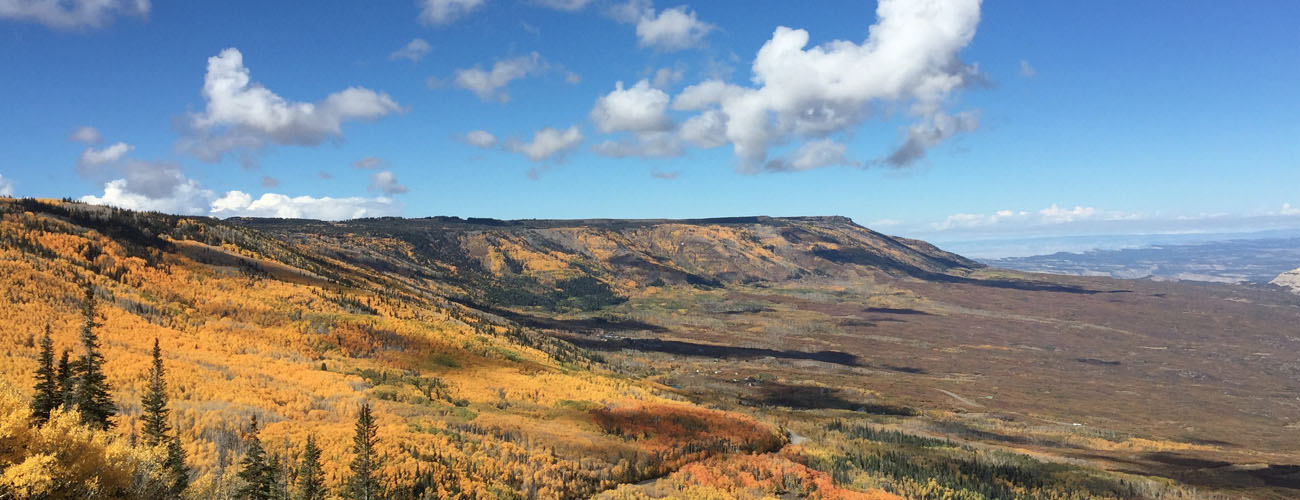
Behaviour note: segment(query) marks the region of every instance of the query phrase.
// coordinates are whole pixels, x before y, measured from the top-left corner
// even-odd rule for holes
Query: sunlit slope
[[[354,415],[363,398],[376,404],[386,476],[395,484],[419,474],[434,477],[444,495],[487,498],[517,494],[547,498],[577,496],[671,472],[681,465],[723,453],[759,452],[781,446],[776,430],[741,416],[697,408],[674,400],[670,390],[615,375],[586,351],[438,298],[439,284],[354,265],[253,230],[208,219],[192,219],[54,202],[0,200],[0,350],[0,379],[23,397],[30,392],[39,335],[49,325],[58,351],[75,348],[82,284],[92,286],[100,303],[100,331],[109,378],[120,411],[115,430],[126,437],[138,432],[139,403],[154,337],[163,345],[175,419],[193,465],[200,471],[195,493],[216,496],[233,487],[248,419],[255,415],[265,425],[260,437],[270,451],[293,457],[309,433],[316,435],[324,451],[327,480],[336,487],[345,476]],[[625,419],[643,413],[672,416],[644,436],[621,435],[621,420],[600,417],[615,409]]]
[[[538,306],[548,308],[590,310],[616,303],[634,291],[649,286],[681,285],[708,288],[732,284],[797,280],[806,277],[864,277],[880,272],[913,277],[960,276],[981,265],[919,241],[886,236],[862,227],[843,217],[807,217],[785,218],[755,217],[690,220],[549,220],[505,221],[438,217],[425,219],[369,219],[334,223],[313,221],[258,219],[235,219],[228,222],[279,236],[353,265],[393,273],[414,281],[433,281],[453,288],[448,293],[495,306]]]

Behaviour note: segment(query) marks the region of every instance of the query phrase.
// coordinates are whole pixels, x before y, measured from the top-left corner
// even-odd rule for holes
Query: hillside
[[[82,284],[90,284],[100,302],[109,379],[121,413],[114,432],[127,438],[137,431],[149,349],[156,336],[165,350],[177,426],[196,470],[194,498],[223,498],[236,486],[249,416],[258,416],[267,448],[293,462],[308,433],[317,436],[325,452],[328,484],[337,492],[346,478],[355,410],[363,400],[375,404],[388,483],[400,498],[754,498],[768,496],[834,498],[1216,498],[1217,494],[1281,499],[1300,491],[1300,406],[1290,397],[1300,391],[1300,340],[1286,333],[1300,318],[1296,297],[1265,289],[1036,275],[993,269],[918,241],[885,236],[838,217],[659,220],[505,221],[448,218],[323,221],[173,217],[50,201],[0,199],[0,274],[4,274],[0,375],[20,398],[29,398],[39,334],[49,322],[59,351],[75,345]]]

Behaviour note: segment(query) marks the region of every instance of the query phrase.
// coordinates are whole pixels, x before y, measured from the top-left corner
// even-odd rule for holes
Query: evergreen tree
[[[167,405],[166,384],[164,378],[164,367],[158,339],[156,337],[153,349],[153,364],[149,376],[149,384],[141,404],[143,412],[142,418],[144,439],[146,444],[150,446],[156,446],[165,442],[170,427],[167,421],[169,412]]]
[[[60,402],[60,406],[72,406],[76,378],[75,365],[69,358],[69,351],[65,349],[62,352],[58,366],[57,373],[57,379],[59,384]]]
[[[363,403],[358,414],[353,450],[355,456],[350,466],[352,475],[348,483],[348,496],[354,500],[376,500],[382,498],[379,474],[379,460],[375,448],[377,444],[377,428],[369,403]]]
[[[34,422],[38,425],[43,425],[49,418],[51,411],[62,405],[62,395],[60,391],[58,376],[55,370],[53,355],[53,343],[48,325],[40,344],[40,351],[36,376],[35,394],[31,403],[32,414]]]
[[[95,321],[95,298],[93,286],[88,284],[85,289],[85,295],[82,308],[83,322],[81,333],[81,339],[84,349],[83,355],[76,364],[77,372],[75,391],[73,397],[74,407],[79,411],[83,423],[93,428],[105,430],[113,426],[109,419],[116,415],[116,407],[112,400],[109,387],[103,369],[105,361],[99,350],[100,346],[97,336],[94,332],[95,327],[102,326]]]
[[[188,487],[190,480],[190,471],[185,463],[186,453],[177,435],[167,441],[167,449],[164,464],[166,471],[169,491],[173,497],[179,498]]]
[[[281,457],[277,454],[271,453],[267,463],[267,476],[270,487],[270,498],[273,500],[288,500],[287,488],[284,479],[284,471]]]
[[[323,500],[325,496],[325,490],[323,472],[320,461],[321,451],[316,445],[314,436],[308,435],[298,473],[297,491],[298,490],[297,500]]]
[[[257,435],[258,430],[256,416],[254,416],[251,423],[249,445],[242,462],[242,469],[237,473],[237,477],[244,483],[236,492],[235,497],[242,500],[271,500],[273,488],[271,475],[267,460],[266,454]]]

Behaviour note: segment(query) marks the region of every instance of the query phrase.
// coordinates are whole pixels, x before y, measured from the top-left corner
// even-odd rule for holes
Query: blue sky
[[[0,0],[0,152],[0,194],[72,198],[135,208],[218,216],[245,215],[320,217],[453,215],[506,218],[677,217],[840,214],[879,230],[940,241],[1056,235],[1257,230],[1300,225],[1300,4],[1293,2],[979,2],[972,0],[885,2],[624,2],[593,0],[422,0],[410,2],[197,2]]]

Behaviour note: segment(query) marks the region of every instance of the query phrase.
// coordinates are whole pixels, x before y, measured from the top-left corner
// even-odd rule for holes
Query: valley
[[[356,405],[373,403],[393,498],[742,498],[772,496],[824,498],[1293,498],[1300,490],[1300,338],[1300,298],[1277,289],[1031,274],[992,268],[917,241],[885,236],[838,217],[677,220],[498,221],[483,219],[364,219],[342,222],[177,217],[46,200],[0,200],[0,269],[5,275],[1,376],[16,398],[29,398],[38,334],[48,321],[60,349],[74,344],[80,283],[89,283],[103,305],[103,340],[120,413],[113,431],[126,438],[137,429],[148,348],[156,337],[164,347],[179,430],[195,472],[194,498],[221,498],[234,488],[249,417],[257,415],[267,447],[293,463],[307,434],[321,440],[330,488],[343,486]]]

